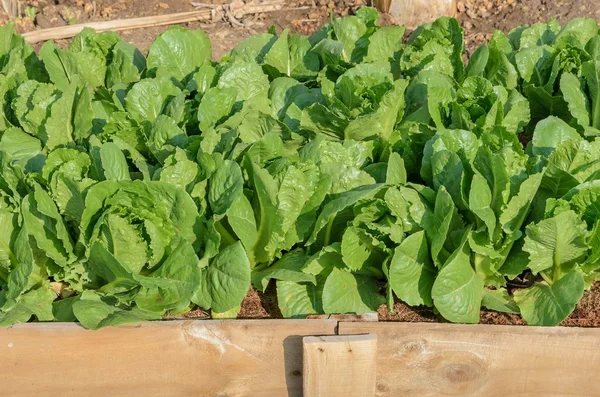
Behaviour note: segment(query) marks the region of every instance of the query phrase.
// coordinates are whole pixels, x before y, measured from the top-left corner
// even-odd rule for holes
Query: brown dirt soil
[[[444,321],[441,317],[436,315],[431,308],[425,307],[412,307],[398,300],[394,302],[392,313],[388,309],[388,305],[381,305],[377,313],[380,321],[418,322],[439,322]]]
[[[562,23],[576,17],[585,17],[600,18],[600,9],[596,0],[458,0],[457,5],[457,17],[465,31],[465,38],[468,54],[472,53],[476,47],[491,37],[495,30],[509,31],[513,28],[522,25],[545,21],[550,18],[555,18]],[[75,23],[147,16],[195,10],[190,0],[24,0],[22,7],[23,16],[17,19],[17,27],[20,32],[59,26]],[[287,27],[297,33],[310,34],[327,21],[331,10],[337,16],[348,15],[369,0],[287,0],[285,10],[249,17],[243,21],[248,27],[237,27],[224,22],[205,24],[196,22],[183,24],[189,28],[204,28],[212,39],[214,59],[218,59],[242,39],[258,32],[265,32],[271,24],[281,29]],[[154,38],[168,27],[156,27],[121,32],[124,39],[137,45],[142,51],[146,51]],[[25,16],[25,7],[35,7],[37,13],[33,20]],[[216,4],[228,2],[228,0],[207,0],[203,3]],[[0,24],[9,19],[4,12],[0,10]],[[383,17],[383,24],[389,23],[389,18]],[[66,45],[68,41],[62,40],[58,44]]]
[[[279,319],[283,318],[278,306],[275,288],[275,284],[271,283],[269,287],[264,293],[259,291],[252,287],[251,287],[242,303],[240,312],[237,318],[244,319],[249,319],[270,318]]]
[[[263,293],[251,287],[242,303],[238,319],[282,319],[283,317],[278,307],[274,283],[271,283],[265,292]],[[596,282],[584,295],[572,314],[559,325],[567,327],[600,327],[600,282]],[[436,322],[440,323],[447,322],[431,308],[425,307],[411,307],[396,299],[391,314],[386,304],[380,306],[377,312],[378,321],[386,322]],[[501,313],[482,309],[480,317],[480,324],[509,325],[525,325],[525,321],[517,314]],[[210,313],[201,309],[197,308],[183,316],[185,318],[206,319],[210,318]],[[321,318],[324,316],[308,316],[315,318]]]
[[[489,39],[496,30],[507,32],[516,27],[523,25],[546,21],[551,18],[555,18],[562,24],[576,17],[588,17],[600,19],[600,10],[598,0],[457,0],[457,17],[465,31],[465,38],[468,54],[472,53],[477,46]]]
[[[560,325],[567,326],[590,327],[600,327],[600,282],[596,282],[593,286],[590,291],[585,292],[583,297],[576,307],[573,313],[565,320]]]
[[[600,327],[600,283],[595,283],[590,290],[585,292],[583,297],[576,307],[573,313],[559,325],[573,327]],[[394,313],[390,314],[386,305],[382,305],[378,311],[379,321],[385,321],[418,322],[447,322],[440,316],[435,314],[431,308],[421,307],[414,308],[396,300],[394,304]],[[518,315],[506,313],[501,313],[482,309],[480,319],[480,324],[511,325],[525,325],[523,319]]]
[[[259,292],[255,288],[251,287],[248,292],[245,298],[242,302],[241,309],[239,313],[238,318],[245,319],[251,319],[272,318],[267,311],[266,307],[263,306]]]
[[[195,10],[190,0],[40,0],[24,0],[22,8],[24,16],[15,20],[18,32],[23,32],[78,23],[149,16],[189,11]],[[211,23],[190,22],[182,25],[189,28],[202,28],[207,32],[213,45],[213,59],[217,60],[243,39],[257,33],[263,32],[273,25],[279,30],[290,28],[294,33],[310,34],[327,22],[331,11],[337,16],[344,16],[354,12],[357,8],[363,5],[363,0],[286,0],[286,7],[280,11],[250,16],[241,21],[246,27],[235,26],[223,21]],[[143,52],[147,51],[154,38],[169,27],[163,26],[119,32],[123,39],[136,45]],[[25,7],[35,7],[37,14],[33,20],[25,16]],[[229,3],[229,0],[206,0],[201,3],[218,4]],[[0,10],[0,25],[9,19],[4,12]],[[66,46],[70,40],[58,40],[57,45]]]
[[[457,0],[457,18],[464,29],[468,56],[482,43],[490,38],[495,30],[507,32],[515,27],[556,18],[561,24],[575,17],[589,17],[600,19],[598,0]],[[190,0],[24,0],[22,6],[23,16],[15,20],[19,32],[93,21],[110,20],[156,15],[194,10]],[[213,58],[217,60],[241,40],[259,32],[265,32],[272,24],[281,30],[287,27],[296,33],[310,34],[327,22],[331,11],[335,16],[344,16],[352,13],[369,0],[286,0],[286,7],[281,11],[252,16],[243,21],[246,27],[235,27],[226,22],[204,24],[196,22],[184,24],[187,28],[201,28],[208,32],[213,44]],[[282,318],[274,289],[272,285],[263,293],[251,288],[243,302],[238,318]],[[561,325],[566,326],[600,327],[600,283],[596,283],[585,295],[574,311]],[[444,322],[442,318],[429,308],[408,306],[401,302],[395,301],[392,314],[384,304],[378,310],[379,321],[430,322]],[[157,35],[168,28],[167,26],[126,31],[120,33],[125,40],[135,44],[145,53]],[[486,324],[524,325],[521,316],[482,310],[480,322]],[[185,318],[209,318],[211,314],[199,308],[186,314]],[[25,7],[35,7],[37,13],[33,19],[25,17]],[[7,15],[0,9],[0,25],[8,21]],[[203,0],[204,3],[221,4],[229,0]],[[68,40],[59,40],[57,44],[63,46],[68,45]],[[389,19],[384,16],[381,24],[389,24]]]
[[[492,35],[495,30],[508,31],[517,26],[544,21],[550,18],[555,18],[562,23],[576,17],[585,17],[600,18],[600,9],[596,0],[457,0],[457,17],[464,29],[468,55]],[[190,0],[24,0],[21,8],[24,15],[16,21],[20,32],[59,26],[75,23],[147,16],[195,10]],[[183,24],[189,28],[204,28],[211,38],[214,46],[213,50],[214,58],[218,59],[242,39],[258,32],[265,32],[271,24],[281,29],[287,27],[297,33],[310,34],[327,21],[331,10],[337,16],[348,15],[369,0],[287,0],[285,9],[277,12],[248,17],[244,22],[248,27],[236,27],[224,22],[205,24],[195,22]],[[121,32],[124,39],[137,45],[142,51],[146,51],[154,38],[168,27],[156,27]],[[37,13],[33,20],[25,16],[25,7],[35,7]],[[203,3],[216,4],[228,2],[228,0],[207,0]],[[0,24],[9,18],[0,10]],[[62,40],[58,44],[66,45],[68,41]],[[384,17],[383,24],[389,23],[389,19]]]
[[[242,308],[237,318],[250,319],[279,319],[283,318],[277,306],[277,300],[273,282],[263,294],[251,287],[246,297],[242,303]],[[594,284],[590,290],[585,292],[583,297],[571,315],[559,325],[569,327],[600,327],[600,282]],[[381,305],[377,312],[379,321],[403,322],[448,322],[430,308],[426,307],[411,307],[400,301],[396,300],[391,314],[387,305]],[[520,316],[515,314],[503,313],[482,309],[480,317],[480,324],[511,325],[526,325]],[[195,314],[187,317],[202,317]]]

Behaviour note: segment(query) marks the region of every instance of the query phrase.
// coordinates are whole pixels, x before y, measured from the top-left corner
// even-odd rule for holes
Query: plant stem
[[[222,222],[215,222],[215,228],[221,236],[221,246],[225,245],[226,246],[233,244],[237,241],[221,223]]]
[[[8,274],[6,270],[2,268],[0,268],[0,280],[7,282],[8,280]]]
[[[543,272],[539,272],[540,276],[550,285],[554,284],[553,283],[553,282],[552,278],[551,278]]]
[[[388,281],[386,288],[387,296],[387,300],[388,310],[390,314],[393,314],[394,312],[394,302],[393,291],[390,282]]]
[[[335,218],[335,216],[331,216],[329,220],[325,230],[324,242],[324,246],[328,246],[330,243],[331,234],[333,225],[333,222]]]

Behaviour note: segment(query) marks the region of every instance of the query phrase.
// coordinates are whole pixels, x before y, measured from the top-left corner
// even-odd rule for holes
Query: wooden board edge
[[[334,343],[357,342],[364,341],[377,340],[377,334],[350,334],[348,335],[335,335],[313,336],[305,336],[303,339],[303,343],[304,345],[316,343]]]
[[[398,332],[403,332],[416,333],[424,331],[441,332],[470,332],[493,333],[508,333],[522,335],[557,334],[562,335],[586,335],[600,338],[600,328],[570,327],[555,326],[551,327],[535,326],[506,325],[484,324],[461,324],[429,322],[354,322],[338,321],[338,335],[361,334],[374,332],[375,333],[392,329]]]
[[[42,330],[46,329],[51,330],[61,329],[78,330],[89,332],[102,332],[106,330],[117,330],[121,329],[126,330],[144,328],[179,328],[185,324],[189,324],[208,325],[212,326],[224,324],[242,327],[250,325],[262,325],[267,326],[275,324],[282,326],[288,325],[293,328],[296,324],[301,324],[305,325],[311,323],[317,329],[326,324],[336,327],[340,322],[335,319],[313,319],[309,320],[301,319],[200,319],[191,318],[187,319],[147,321],[136,323],[125,324],[113,327],[107,327],[96,330],[88,330],[76,322],[37,322],[19,323],[5,327],[0,327],[0,334],[5,330],[18,330],[37,329]]]

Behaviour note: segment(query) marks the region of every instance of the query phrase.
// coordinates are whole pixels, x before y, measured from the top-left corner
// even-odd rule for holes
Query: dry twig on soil
[[[21,14],[20,11],[20,4],[18,0],[2,0],[2,7],[9,17],[13,18],[17,17]]]
[[[97,32],[108,31],[118,31],[175,24],[196,21],[209,22],[214,21],[216,15],[221,13],[223,15],[231,13],[230,21],[234,20],[245,27],[247,26],[237,20],[245,15],[256,14],[280,10],[284,4],[284,0],[270,0],[258,4],[238,2],[209,9],[147,17],[98,22],[79,24],[69,26],[45,29],[26,33],[22,36],[30,43],[35,43],[48,40],[69,38],[75,36],[86,27],[94,28]]]

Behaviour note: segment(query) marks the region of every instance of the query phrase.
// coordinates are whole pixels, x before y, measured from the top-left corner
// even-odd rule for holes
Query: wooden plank
[[[350,388],[327,390],[321,395],[351,397],[360,396],[365,374],[376,367],[370,364],[357,371],[353,363],[377,359],[376,396],[585,396],[600,396],[600,329],[553,328],[475,325],[339,322],[335,320],[249,320],[215,321],[190,320],[184,321],[155,322],[89,331],[75,324],[43,323],[23,324],[0,330],[0,396],[20,397],[55,395],[66,396],[176,396],[225,397],[256,396],[261,397],[302,396],[302,337],[309,335],[335,335],[337,327],[340,334],[377,334],[379,348],[353,346],[352,360],[346,361],[348,342],[340,343],[340,336],[326,344],[327,339],[308,339],[314,357],[307,361],[306,378],[328,383],[334,380]],[[352,368],[348,372],[339,370],[349,363]],[[324,363],[318,361],[333,356],[337,357]],[[359,337],[354,343],[365,342]]]
[[[600,329],[527,327],[509,326],[396,323],[339,323],[339,334],[376,333],[379,339],[377,389],[376,396],[412,397],[441,396],[483,396],[487,397],[524,396],[600,396]]]
[[[86,27],[93,28],[98,32],[109,31],[118,31],[159,26],[196,21],[209,21],[211,18],[211,10],[199,10],[186,12],[153,16],[106,21],[93,22],[50,28],[34,31],[24,33],[23,36],[27,42],[33,44],[41,41],[63,39],[72,37],[78,34]]]
[[[304,337],[304,397],[374,397],[375,389],[377,349],[377,335],[365,335]]]
[[[302,396],[302,337],[308,335],[334,335],[337,323],[333,320],[252,320],[218,321],[189,320],[182,321],[154,322],[89,331],[75,324],[53,323],[22,324],[9,328],[0,328],[0,396],[20,397],[39,396],[73,396],[100,397],[111,396],[146,397],[161,396],[227,397],[256,396],[261,397]]]
[[[365,313],[363,314],[322,314],[308,315],[307,318],[310,319],[327,319],[340,321],[345,322],[378,322],[378,313]]]
[[[43,41],[69,38],[79,34],[85,27],[94,28],[97,32],[110,31],[119,31],[159,26],[170,25],[195,21],[202,21],[207,22],[212,20],[213,12],[217,9],[224,12],[229,12],[230,8],[215,6],[212,10],[208,9],[144,17],[123,19],[108,21],[91,22],[80,24],[50,28],[23,33],[25,40],[32,44]],[[238,17],[248,14],[271,12],[281,10],[284,4],[283,0],[269,0],[258,4],[249,3],[235,9],[231,9],[231,13]]]

